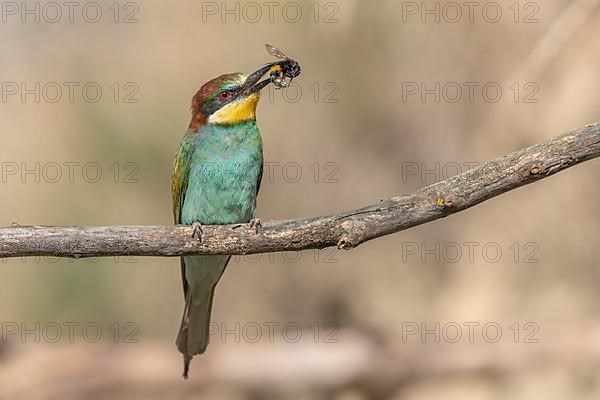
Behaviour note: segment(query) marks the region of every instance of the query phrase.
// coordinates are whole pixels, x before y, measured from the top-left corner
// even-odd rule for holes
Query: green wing
[[[188,182],[192,156],[194,148],[193,143],[193,134],[187,133],[183,138],[180,144],[174,159],[172,167],[172,182],[171,189],[172,193],[173,211],[175,224],[180,224],[181,220],[181,212],[185,199],[185,194]]]
[[[181,141],[173,162],[172,169],[172,183],[171,187],[172,193],[173,211],[175,224],[180,224],[181,218],[181,212],[185,199],[185,194],[187,189],[192,156],[194,148],[193,143],[193,134],[187,133]],[[185,276],[185,267],[184,258],[181,256],[181,268],[184,298],[187,298],[188,286]]]

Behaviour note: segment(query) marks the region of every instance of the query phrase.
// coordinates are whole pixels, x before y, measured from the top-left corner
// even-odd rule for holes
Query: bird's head
[[[190,130],[195,131],[201,126],[206,124],[231,125],[250,120],[255,120],[255,113],[260,94],[260,90],[270,83],[270,79],[260,80],[263,75],[269,71],[271,67],[265,66],[251,74],[237,73],[224,74],[205,83],[198,91],[192,99],[192,118],[189,126]]]

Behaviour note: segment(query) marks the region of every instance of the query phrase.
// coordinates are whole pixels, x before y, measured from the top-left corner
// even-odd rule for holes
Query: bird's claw
[[[251,219],[248,224],[248,228],[251,229],[255,228],[254,229],[256,234],[257,233],[259,232],[259,228],[262,228],[262,223],[260,219],[257,218]]]
[[[202,241],[202,234],[204,233],[202,229],[202,224],[198,221],[194,221],[192,224],[192,238],[197,237],[200,242]]]

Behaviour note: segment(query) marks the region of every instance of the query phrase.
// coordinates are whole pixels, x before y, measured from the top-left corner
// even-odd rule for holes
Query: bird
[[[192,236],[202,239],[202,225],[233,224],[247,223],[250,228],[256,229],[260,228],[260,220],[256,219],[256,203],[263,172],[263,150],[262,139],[256,123],[256,110],[260,97],[260,91],[273,80],[260,78],[272,69],[274,65],[267,65],[250,74],[230,73],[221,75],[203,84],[193,97],[191,102],[192,116],[187,131],[181,140],[172,165],[172,192],[173,210],[175,225],[192,225]],[[230,255],[200,255],[181,257],[181,271],[185,304],[184,311],[176,343],[178,350],[183,356],[183,378],[188,379],[192,357],[205,353],[209,340],[209,328],[215,288],[230,259]]]

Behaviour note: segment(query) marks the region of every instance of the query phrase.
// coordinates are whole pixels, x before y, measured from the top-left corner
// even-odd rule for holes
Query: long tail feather
[[[211,311],[214,294],[214,287],[205,299],[198,304],[194,304],[191,291],[189,291],[186,299],[186,303],[179,333],[176,342],[179,351],[183,354],[184,368],[183,377],[188,380],[189,374],[189,369],[191,361],[195,355],[203,354],[205,352],[209,342],[210,324]]]

